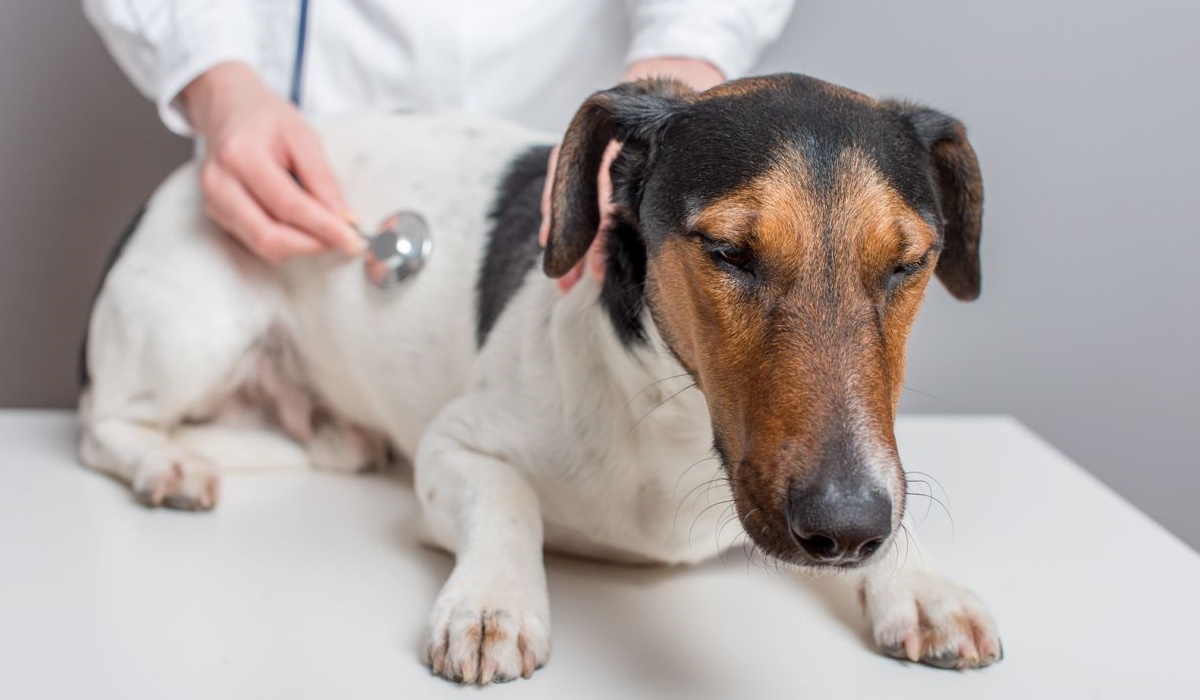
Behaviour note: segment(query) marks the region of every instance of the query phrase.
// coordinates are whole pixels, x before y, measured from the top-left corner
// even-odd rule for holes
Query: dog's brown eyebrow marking
[[[812,256],[814,246],[831,246],[843,269],[861,268],[864,285],[875,271],[890,269],[895,261],[914,262],[938,246],[938,237],[922,216],[890,185],[866,153],[851,146],[838,155],[837,176],[832,185],[817,189],[802,156],[794,151],[779,155],[775,165],[741,188],[708,203],[689,217],[688,230],[701,232],[708,238],[733,245],[752,246],[757,256],[769,262],[775,269],[800,270]],[[818,241],[819,235],[857,235],[854,241]]]
[[[839,159],[839,175],[836,187],[839,203],[832,210],[840,219],[835,225],[847,230],[857,229],[859,233],[859,267],[863,284],[870,286],[876,273],[892,269],[898,260],[902,264],[913,263],[937,245],[938,237],[927,223],[886,180],[869,157],[859,149],[851,148],[843,152]]]
[[[690,218],[686,227],[689,232],[699,232],[712,239],[737,245],[752,241],[759,218],[757,210],[736,199],[723,199],[709,205]]]
[[[691,228],[704,231],[711,238],[736,245],[752,245],[758,257],[771,262],[773,268],[798,269],[801,265],[809,243],[816,230],[813,219],[817,206],[807,167],[798,153],[786,153],[770,168],[742,187],[711,202],[697,212],[690,223]]]

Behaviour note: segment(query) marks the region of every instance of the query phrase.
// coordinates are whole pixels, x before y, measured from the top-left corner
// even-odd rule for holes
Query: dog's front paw
[[[504,593],[482,587],[460,587],[452,579],[441,592],[432,612],[430,639],[425,651],[425,661],[436,674],[455,681],[482,685],[529,677],[549,659],[548,601],[531,602],[529,594],[513,592]]]
[[[936,574],[922,571],[905,573],[891,578],[884,576],[868,578],[861,590],[864,611],[872,626],[875,642],[884,653],[897,658],[920,662],[941,668],[962,669],[984,667],[1003,658],[1003,652],[996,626],[984,604],[975,594]]]
[[[198,511],[211,510],[217,503],[219,480],[216,467],[199,455],[169,448],[149,453],[141,460],[133,484],[134,493],[141,502],[152,507],[165,507],[182,510]]]

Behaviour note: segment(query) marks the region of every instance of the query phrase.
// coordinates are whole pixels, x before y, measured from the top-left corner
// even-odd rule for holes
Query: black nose
[[[851,564],[865,560],[877,551],[891,533],[892,505],[889,496],[877,490],[847,491],[829,483],[819,483],[807,488],[794,488],[789,491],[786,509],[790,529],[799,546],[812,560],[822,563]]]

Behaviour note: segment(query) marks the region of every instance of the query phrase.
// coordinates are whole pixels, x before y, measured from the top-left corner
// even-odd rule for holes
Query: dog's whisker
[[[689,372],[683,372],[678,374],[672,375],[652,382],[631,396],[626,406],[630,406],[640,395],[657,385],[671,380],[690,376]]]
[[[688,385],[668,396],[640,417],[630,428],[626,435],[627,436],[633,432],[648,416],[663,406],[689,389],[697,387],[694,381]]]
[[[692,488],[678,504],[673,519],[673,532],[675,532],[677,527],[678,518],[683,508],[687,503],[688,499],[695,493],[698,500],[700,494],[698,490],[711,483],[712,479],[701,483]]]
[[[928,517],[932,504],[936,503],[943,511],[946,515],[951,527],[952,543],[956,529],[954,518],[946,504],[935,496],[929,494],[914,492],[910,492],[906,495],[913,496],[923,497],[927,499],[927,508],[920,523],[914,523],[914,527],[920,527]]]
[[[908,492],[905,498],[916,497],[922,497],[926,498],[926,507],[919,520],[914,520],[913,527],[918,529],[927,521],[932,509],[932,497],[928,494],[924,493]]]
[[[735,509],[736,504],[734,502],[731,507],[735,512],[721,524],[717,531],[716,538],[719,555],[723,551],[720,546],[720,540],[725,527],[734,522],[738,521],[738,517]],[[739,534],[745,534],[744,529],[740,529],[734,536],[730,543],[730,549],[736,542]],[[758,509],[747,514],[747,518]]]
[[[711,503],[712,490],[714,487],[728,485],[732,483],[731,478],[727,477],[725,479],[721,479],[714,475],[714,478],[709,481],[704,493],[704,495]]]
[[[911,486],[913,484],[924,484],[928,492],[923,493],[906,489],[906,500],[912,496],[921,496],[927,498],[925,511],[920,520],[914,522],[914,527],[919,528],[928,518],[930,514],[932,506],[932,487],[929,482],[922,479],[914,479],[910,480],[906,479],[907,483]]]
[[[951,530],[951,547],[956,540],[956,525],[953,516],[949,507],[949,495],[943,484],[934,476],[925,472],[910,470],[907,474],[918,475],[923,479],[912,480],[914,484],[923,482],[929,489],[929,494],[924,494],[909,492],[913,495],[921,495],[926,497],[933,503],[937,503],[945,513],[950,522]],[[933,485],[936,485],[941,492],[941,499],[933,494]],[[906,474],[906,481],[909,480]]]
[[[715,539],[716,545],[716,552],[718,560],[724,565],[729,564],[726,556],[727,550],[721,548],[720,543],[720,538],[721,534],[720,532],[729,521],[725,520],[721,524],[718,529]]]
[[[712,504],[711,497],[713,487],[718,485],[732,483],[733,478],[727,474],[722,474],[722,465],[718,465],[709,479],[701,484],[704,490],[694,495],[694,504],[698,503],[701,497],[704,497],[709,504]]]
[[[892,565],[890,575],[895,576],[902,567],[900,566],[901,558],[899,543],[899,537],[897,537],[896,542],[890,549],[889,555],[892,559],[891,563]],[[907,540],[908,534],[905,526],[902,522],[900,525],[900,532],[906,538],[905,551],[907,553]]]
[[[689,547],[691,546],[692,538],[695,527],[703,516],[706,513],[713,508],[726,505],[733,502],[733,498],[728,500],[722,501],[708,505],[697,513],[689,529],[687,541]]]
[[[958,411],[962,411],[963,407],[956,403],[934,394],[917,389],[906,384],[902,389],[940,402]]]
[[[704,493],[703,489],[707,487],[711,487],[712,483],[720,478],[720,473],[721,469],[719,465],[709,478],[698,483],[691,488],[689,490],[680,501],[680,506],[686,505],[687,501],[692,498],[698,499]]]
[[[750,579],[750,564],[754,563],[754,543],[750,542],[750,534],[743,530],[742,533],[742,555],[745,559],[746,563],[746,579]]]
[[[736,509],[736,503],[732,498],[728,506],[722,511],[719,517],[720,524],[716,529],[714,538],[718,556],[723,562],[722,551],[720,541],[724,528],[732,521],[737,520]]]
[[[719,480],[721,467],[719,464],[717,468],[713,473],[712,477],[692,487],[678,504],[673,519],[673,532],[675,532],[679,515],[682,509],[687,503],[688,499],[695,495],[695,500],[698,501],[700,496],[710,492],[713,483]]]
[[[941,492],[942,496],[948,504],[949,500],[948,492],[940,481],[935,477],[929,473],[913,470],[909,470],[906,474],[918,475],[928,482],[936,485]]]
[[[911,550],[915,547],[920,555],[919,543],[911,533],[910,529],[901,522],[900,529],[905,538],[905,546],[903,554],[903,559],[900,558],[900,554],[897,550],[897,562],[894,568],[893,575],[897,571],[902,570],[906,567]]]
[[[684,470],[676,480],[672,492],[672,497],[673,499],[677,497],[677,490],[682,479],[695,467],[704,462],[718,459],[714,456],[709,456],[693,462],[688,468]]]

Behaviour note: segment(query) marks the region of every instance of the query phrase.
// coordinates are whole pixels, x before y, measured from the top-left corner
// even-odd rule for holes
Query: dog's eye
[[[928,260],[928,256],[923,256],[921,259],[908,263],[897,265],[890,273],[887,280],[887,287],[889,291],[896,289],[912,276],[923,268]]]
[[[708,241],[705,246],[708,253],[718,265],[743,272],[749,272],[754,259],[749,251],[729,244],[712,241]]]

